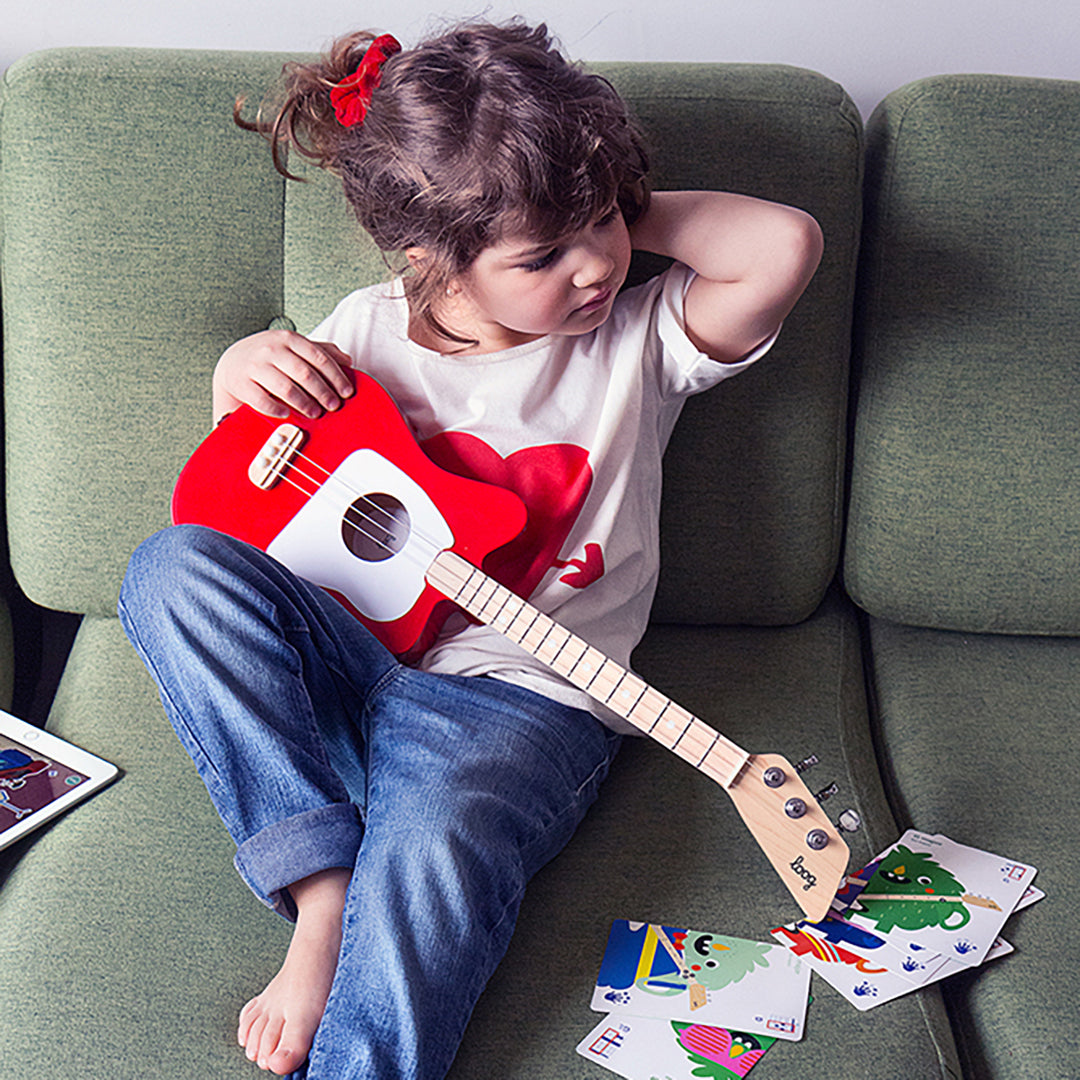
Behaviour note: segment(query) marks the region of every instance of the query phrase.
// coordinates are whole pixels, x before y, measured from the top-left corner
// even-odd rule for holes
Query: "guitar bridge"
[[[262,490],[268,490],[276,484],[285,470],[290,465],[306,438],[306,431],[293,424],[282,424],[277,427],[253,459],[248,470],[248,477],[254,485]]]

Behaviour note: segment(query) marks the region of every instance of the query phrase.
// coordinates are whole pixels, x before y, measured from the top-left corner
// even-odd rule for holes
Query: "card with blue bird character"
[[[655,924],[617,920],[612,925],[590,1007],[615,1015],[648,1016],[727,1028],[791,1041],[803,1038],[809,991],[810,969],[801,959],[780,945]]]

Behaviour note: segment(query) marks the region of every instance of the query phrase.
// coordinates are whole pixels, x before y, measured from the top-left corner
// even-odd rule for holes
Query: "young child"
[[[271,416],[334,410],[351,394],[350,365],[370,373],[388,390],[429,455],[445,468],[514,489],[529,509],[523,536],[501,551],[493,575],[624,666],[645,628],[657,577],[661,456],[684,399],[741,370],[765,352],[816,268],[823,243],[816,222],[799,210],[735,194],[647,191],[647,152],[611,85],[564,60],[541,27],[507,25],[468,24],[406,52],[390,36],[353,35],[312,66],[291,65],[283,102],[268,133],[282,172],[289,146],[339,174],[358,218],[384,251],[404,253],[403,275],[349,295],[309,338],[279,330],[254,334],[224,352],[212,381],[216,418],[245,403]],[[119,604],[125,628],[160,686],[166,710],[238,845],[236,867],[260,899],[296,923],[280,973],[240,1013],[239,1041],[261,1068],[311,1079],[444,1077],[481,991],[508,946],[526,881],[568,841],[606,774],[625,724],[496,632],[454,616],[416,666],[400,665],[338,602],[254,549],[206,529],[179,526],[145,541],[133,557]],[[620,294],[634,247],[674,258],[671,270]]]

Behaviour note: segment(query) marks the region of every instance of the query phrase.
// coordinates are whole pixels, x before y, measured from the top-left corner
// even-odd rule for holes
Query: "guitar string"
[[[293,457],[302,460],[325,475],[326,479],[322,482],[291,465],[301,476],[319,490],[331,481],[343,489],[346,496],[352,497],[349,509],[356,509],[356,503],[362,503],[383,515],[390,525],[380,525],[368,514],[357,509],[358,514],[369,521],[373,527],[382,529],[389,535],[400,522],[391,512],[374,501],[370,495],[375,493],[363,494],[335,472],[331,471],[314,459],[299,451]],[[437,552],[442,549],[443,545],[414,525],[410,516],[407,526],[410,534],[416,537],[422,545],[426,545]],[[363,537],[382,547],[391,555],[396,553],[388,544],[381,543],[378,538],[362,532],[353,522],[349,522],[360,532]],[[299,485],[292,484],[310,499],[314,493],[303,492]],[[286,474],[280,473],[280,478],[289,482]]]
[[[287,483],[310,500],[328,482],[333,481],[345,490],[345,494],[357,496],[350,504],[343,519],[343,523],[349,525],[354,531],[377,547],[382,548],[390,557],[396,554],[401,554],[405,549],[396,550],[378,537],[367,531],[354,520],[350,519],[349,513],[354,510],[361,519],[365,519],[373,527],[381,530],[386,533],[390,533],[390,528],[385,525],[379,525],[369,514],[357,509],[357,504],[362,503],[381,514],[394,526],[399,524],[398,520],[385,508],[374,502],[369,495],[362,495],[345,480],[309,456],[299,452],[295,454],[294,459],[301,459],[314,468],[325,474],[326,478],[321,484],[315,477],[309,475],[294,464],[290,464],[290,472],[295,472],[306,481],[315,486],[317,492],[308,492],[305,488],[283,472],[279,475],[279,479]],[[706,729],[706,741],[712,734],[713,744],[703,754],[701,761],[696,767],[700,769],[702,764],[715,750],[718,742],[722,739],[730,743],[721,733],[681,706],[672,699],[659,691],[655,691],[662,699],[663,703],[659,713],[653,723],[653,727],[658,721],[660,716],[671,707],[678,709],[689,718],[682,731],[671,746],[666,747],[674,752],[677,745],[696,723],[700,725]],[[743,766],[752,774],[763,776],[766,768],[758,764],[751,755]],[[420,540],[438,551],[442,551],[442,545],[425,536],[417,530],[410,529]],[[453,583],[459,592],[464,588],[467,581],[465,577],[458,581],[455,576]],[[587,647],[592,647],[570,631],[565,630],[570,636],[580,641]],[[444,567],[440,567],[440,572],[454,574]],[[616,664],[619,669],[631,674],[628,669]],[[649,731],[649,735],[659,742],[659,738]],[[739,753],[747,753],[739,748]],[[556,626],[561,625],[552,620]],[[647,688],[649,685],[641,680]],[[633,712],[633,708],[628,711]]]
[[[366,530],[363,525],[349,517],[350,512],[355,512],[361,519],[365,519],[372,527],[388,532],[388,527],[384,525],[380,526],[370,515],[357,508],[358,502],[384,516],[394,526],[398,522],[391,513],[367,496],[362,496],[347,482],[307,455],[297,454],[296,456],[326,475],[327,480],[323,484],[331,480],[344,488],[347,495],[358,495],[346,512],[343,521],[357,533],[377,547],[383,549],[390,556],[402,553],[396,551],[379,537]],[[716,750],[716,745],[721,738],[729,741],[717,731],[668,697],[656,691],[663,698],[660,712],[653,721],[654,725],[659,720],[659,716],[670,707],[675,707],[688,717],[687,721],[675,743],[669,748],[673,749],[696,723],[706,728],[705,739],[712,733],[713,743],[702,755],[698,767]],[[309,492],[289,476],[282,474],[280,478],[310,499],[315,493]],[[317,490],[322,486],[316,479],[294,465],[290,471],[294,471],[307,482],[313,484]],[[743,767],[749,766],[750,773],[763,775],[765,769],[751,759]],[[464,588],[467,579],[458,579],[451,582],[457,592]],[[427,539],[428,544],[434,548],[441,550],[441,546]],[[444,573],[446,568],[440,568]],[[656,741],[660,741],[655,735]]]

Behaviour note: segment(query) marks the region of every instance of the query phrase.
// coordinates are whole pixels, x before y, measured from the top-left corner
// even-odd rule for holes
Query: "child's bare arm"
[[[632,243],[638,248],[673,257],[698,271],[685,299],[686,332],[699,348],[717,360],[735,363],[777,330],[811,279],[821,257],[823,242],[820,228],[809,214],[785,205],[731,193],[682,191],[654,193],[648,213],[631,228]]]
[[[284,330],[268,330],[242,339],[226,350],[217,364],[213,378],[213,413],[215,423],[241,404],[247,404],[267,416],[286,417],[291,407],[307,417],[316,418],[327,410],[335,410],[353,391],[352,383],[345,370],[351,367],[349,357],[331,342],[312,342],[298,333]]]

